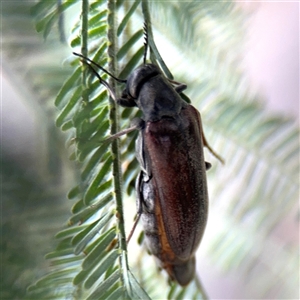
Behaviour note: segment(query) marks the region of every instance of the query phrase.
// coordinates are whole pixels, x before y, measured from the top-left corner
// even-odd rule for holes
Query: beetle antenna
[[[108,71],[98,64],[92,60],[87,57],[86,57],[81,54],[74,52],[73,53],[74,55],[82,58],[86,61],[87,61],[93,64],[117,81],[121,83],[125,83],[128,81],[118,78],[113,75]],[[105,82],[93,68],[92,68],[90,64],[88,64],[91,68],[100,81],[101,83],[105,85],[103,82]]]
[[[148,47],[148,29],[147,24],[148,23],[144,22],[144,28],[143,26],[144,32],[144,52],[143,63],[146,64],[147,53]]]
[[[109,84],[103,79],[101,77],[98,73],[89,62],[88,64],[87,61],[83,61],[83,63],[85,63],[90,69],[98,79],[100,83],[106,87],[112,99],[116,102],[117,102],[117,98],[113,90]],[[85,57],[82,58],[86,59]],[[77,55],[80,56],[82,55]],[[90,61],[89,59],[88,61]]]

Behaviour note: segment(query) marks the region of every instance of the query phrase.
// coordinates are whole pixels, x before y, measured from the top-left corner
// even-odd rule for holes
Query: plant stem
[[[86,57],[87,57],[88,51],[88,21],[89,5],[89,1],[87,0],[83,0],[82,3],[82,14],[81,18],[82,23],[81,38],[81,53]],[[83,71],[82,74],[81,83],[83,88],[82,97],[83,102],[87,103],[88,101],[87,86],[87,69],[85,64],[83,64],[82,67]]]
[[[150,16],[148,0],[143,0],[142,3],[142,10],[144,18],[145,25],[146,25],[148,36],[148,42],[150,47],[151,53],[152,51],[156,59],[159,63],[166,75],[169,79],[173,79],[173,76],[166,65],[159,52],[154,41],[152,30],[151,18]]]
[[[124,223],[124,218],[122,198],[122,181],[120,161],[120,151],[119,140],[115,139],[112,144],[113,166],[114,188],[116,200],[117,219],[117,223],[119,231],[119,243],[120,247],[123,251],[123,253],[120,257],[120,266],[122,267],[126,266],[128,270],[127,252],[126,237]],[[107,4],[108,10],[108,45],[109,71],[114,74],[116,69],[116,43],[115,39],[116,35],[115,16],[115,0],[108,0]],[[119,119],[117,107],[116,103],[110,97],[110,109],[111,131],[111,136],[119,131]],[[114,91],[116,89],[116,85],[114,80],[111,77],[108,82]]]

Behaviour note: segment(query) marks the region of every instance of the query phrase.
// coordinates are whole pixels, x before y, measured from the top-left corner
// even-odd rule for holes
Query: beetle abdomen
[[[194,277],[195,271],[195,257],[193,256],[192,258],[185,262],[182,262],[182,263],[170,266],[170,271],[168,271],[168,272],[172,278],[174,278],[180,285],[184,286],[188,284]]]
[[[143,212],[141,216],[141,220],[144,228],[145,238],[146,244],[148,249],[152,254],[158,258],[159,264],[161,268],[165,269],[168,273],[171,279],[176,280],[180,285],[185,286],[193,279],[195,271],[195,257],[193,256],[187,260],[183,261],[177,257],[169,243],[163,222],[162,217],[162,213],[159,206],[154,206],[153,209],[144,205],[154,200],[147,197],[152,194],[147,192],[143,194],[146,198],[143,199]],[[143,191],[147,190],[152,189],[151,184],[147,183],[142,183],[141,190]]]

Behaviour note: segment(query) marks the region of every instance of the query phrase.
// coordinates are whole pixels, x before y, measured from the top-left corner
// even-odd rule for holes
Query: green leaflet
[[[68,116],[74,108],[76,104],[80,101],[81,97],[82,89],[80,85],[75,91],[69,101],[63,109],[59,115],[56,120],[56,126],[60,127],[61,126],[62,126]]]
[[[108,224],[109,220],[112,218],[113,214],[109,213],[104,216],[98,221],[91,225],[86,229],[79,234],[74,237],[72,241],[72,244],[76,246],[74,249],[74,253],[77,255],[85,249],[85,248],[88,244],[100,231],[104,226]],[[115,233],[115,229],[113,232]]]
[[[140,39],[143,35],[143,30],[138,30],[137,32],[130,37],[126,43],[122,46],[118,52],[117,56],[118,60],[120,60],[124,57],[126,56],[126,55],[137,41],[140,41]]]
[[[43,36],[46,40],[53,26],[58,19],[60,15],[63,11],[67,9],[71,6],[77,2],[75,1],[67,1],[58,7],[57,3],[56,3],[48,1],[40,1],[37,5],[32,8],[32,14],[36,15],[36,16],[41,20],[36,23],[36,30],[39,32],[43,32]],[[47,14],[48,11],[52,11],[48,15]],[[54,6],[54,10],[51,10]]]
[[[75,206],[74,204],[71,210],[72,213],[75,214],[82,210],[84,207],[85,209],[85,203],[84,205],[83,199],[81,199],[75,203]]]
[[[87,139],[91,139],[92,135],[96,135],[100,136],[99,134],[105,135],[103,134],[107,131],[104,129],[102,129],[103,125],[102,125],[108,118],[108,108],[109,107],[105,106],[101,108],[100,113],[99,113],[95,116],[94,117],[92,121],[88,123],[89,126],[85,129],[87,130],[81,130],[80,134],[83,138]],[[85,117],[84,116],[75,121],[79,123],[83,123],[82,122]],[[95,110],[96,109],[92,108],[90,109],[94,109]]]
[[[91,251],[85,259],[82,265],[83,270],[89,269],[91,266],[95,265],[95,264],[98,258],[102,256],[100,256],[114,239],[116,237],[116,233],[115,228],[112,228],[104,234],[99,238],[99,242],[97,246]]]
[[[93,203],[92,205],[88,206],[81,211],[73,215],[69,220],[69,224],[75,224],[79,222],[81,222],[81,223],[87,220],[92,216],[100,209],[110,202],[112,199],[112,195],[110,192],[109,194],[105,196],[99,200]]]
[[[140,2],[140,0],[136,0],[128,11],[127,13],[121,22],[119,26],[117,31],[117,35],[120,36],[120,35],[129,21],[133,13],[134,13]]]
[[[88,296],[86,300],[100,299],[103,294],[115,283],[119,280],[119,276],[120,276],[118,271],[116,271],[109,277],[105,280],[99,284],[95,291],[94,291]]]
[[[119,75],[120,78],[127,78],[128,76],[131,72],[138,64],[142,62],[142,59],[144,51],[144,47],[141,47],[132,57],[123,69]]]
[[[112,250],[103,260],[101,264],[90,274],[84,284],[84,287],[87,289],[91,288],[92,286],[99,278],[101,276],[105,273],[110,266],[114,264],[117,259],[119,255],[118,250]]]
[[[31,291],[37,288],[38,288],[42,287],[46,285],[51,285],[49,286],[55,285],[55,282],[58,285],[63,284],[66,282],[64,281],[70,282],[70,274],[71,274],[77,270],[74,268],[66,268],[66,269],[59,271],[57,271],[46,276],[36,282],[35,285],[29,287],[28,290]]]
[[[34,5],[31,9],[31,14],[36,17],[43,14],[43,15],[49,12],[56,4],[55,2],[49,1],[40,1]]]
[[[79,228],[79,233],[77,229],[77,231],[75,235],[73,235],[71,243],[74,246],[78,245],[86,236],[88,234],[92,231],[94,231],[94,229],[99,222],[99,221],[103,219],[103,217],[99,218],[101,219],[95,221],[88,225],[83,226],[82,224]],[[85,242],[85,246],[79,251],[76,251],[75,249],[75,254],[79,254],[85,247],[88,242],[92,239],[94,235],[92,237],[87,239],[87,242]]]
[[[105,299],[108,300],[113,300],[122,299],[124,294],[124,292],[123,287],[119,287],[111,293],[110,294],[110,290],[107,296],[107,298],[105,294],[104,295]]]
[[[106,143],[103,143],[93,154],[88,161],[82,172],[81,177],[83,181],[86,181],[88,177],[90,177],[94,168],[97,168],[98,165],[102,159],[103,156],[106,152],[108,147]]]
[[[59,251],[62,250],[70,249],[71,247],[71,237],[69,236],[67,237],[66,237],[60,240],[58,244],[57,245],[55,250]]]
[[[56,234],[55,238],[60,239],[68,238],[73,236],[74,234],[78,233],[78,231],[82,230],[82,227],[71,227],[73,228],[68,228],[61,231]],[[83,228],[85,227],[87,226],[83,226]]]
[[[72,120],[69,120],[67,121],[61,125],[61,130],[63,131],[67,131],[71,129],[72,127],[73,129],[73,125],[74,125]]]
[[[108,144],[104,142],[100,142],[103,140],[103,137],[108,130],[109,128],[109,122],[108,120],[101,123],[101,127],[99,129],[89,140],[81,139],[78,140],[78,146],[77,151],[78,149],[79,154],[77,157],[80,162],[84,162],[87,157],[92,152],[99,146],[101,146],[101,144],[106,145],[106,150],[108,149],[107,145]]]
[[[89,26],[91,27],[95,27],[101,25],[102,23],[102,19],[107,16],[107,11],[106,9],[96,14],[91,18],[90,18],[89,22]]]
[[[62,267],[66,267],[66,265],[73,265],[74,263],[82,261],[83,258],[84,260],[84,255],[82,254],[80,255],[75,256],[73,255],[68,255],[67,257],[63,256],[58,257],[58,256],[54,259],[52,260],[51,265],[56,267],[62,265],[64,266]]]
[[[111,239],[112,235],[115,235],[115,228],[112,228],[108,233],[104,233],[102,236],[89,246],[90,250],[87,250],[87,256],[85,260],[84,259],[85,266],[74,278],[73,284],[78,285],[86,281],[86,280],[94,269],[101,266],[112,251],[106,251],[106,249],[111,241],[113,241]],[[86,259],[88,259],[88,263],[85,263]]]
[[[98,193],[98,188],[104,178],[107,174],[107,173],[111,166],[112,162],[112,157],[110,156],[103,165],[101,169],[98,173],[94,178],[88,188],[84,196],[84,201],[87,206],[93,199],[97,197]]]
[[[73,250],[70,248],[68,249],[58,251],[54,251],[47,254],[45,257],[47,259],[60,258],[58,257],[68,256],[73,254]]]
[[[104,35],[106,31],[108,25],[104,24],[102,26],[92,29],[88,31],[88,35],[90,39],[96,39],[100,37],[98,36]],[[74,48],[81,45],[81,36],[76,36],[76,37],[72,39],[71,43],[71,47]]]
[[[81,191],[80,186],[75,186],[77,187],[72,188],[69,192],[67,196],[69,200],[70,199],[73,199],[77,196],[81,194]]]
[[[133,292],[132,298],[135,299],[147,300],[151,300],[151,299],[148,295],[140,285],[136,279],[131,272],[131,271],[128,272],[129,278],[129,283],[132,289],[132,294]]]

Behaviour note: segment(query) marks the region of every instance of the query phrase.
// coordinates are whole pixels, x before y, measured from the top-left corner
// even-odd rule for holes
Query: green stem
[[[120,151],[119,140],[115,139],[112,144],[113,166],[114,187],[116,200],[117,220],[118,227],[119,231],[119,243],[120,247],[123,251],[123,255],[120,255],[120,263],[121,269],[125,265],[128,270],[127,252],[126,237],[124,223],[124,218],[122,196],[122,179],[120,161]],[[109,71],[114,74],[116,73],[116,52],[117,52],[115,39],[116,35],[115,16],[115,0],[108,0],[107,4],[108,10],[108,45]],[[119,118],[117,106],[115,102],[110,97],[110,109],[111,131],[112,135],[119,131]],[[116,90],[116,85],[114,80],[110,77],[109,83],[113,90]]]
[[[154,41],[152,30],[151,18],[149,10],[149,7],[148,0],[143,0],[142,3],[142,8],[144,19],[144,21],[147,27],[148,38],[148,42],[150,47],[151,53],[152,51],[156,59],[159,63],[166,75],[169,79],[173,79],[173,76],[166,65],[159,52]]]
[[[83,0],[82,3],[82,14],[81,19],[82,23],[81,36],[81,52],[86,58],[88,54],[88,21],[89,5],[89,1],[87,0]],[[83,89],[82,96],[82,100],[87,103],[88,101],[87,86],[87,69],[85,64],[82,64],[82,70],[83,68],[82,76],[81,80]]]

